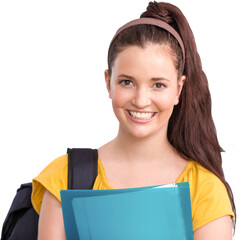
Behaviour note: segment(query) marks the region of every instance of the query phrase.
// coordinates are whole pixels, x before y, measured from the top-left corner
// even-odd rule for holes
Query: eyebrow
[[[167,81],[171,81],[169,79],[161,77],[155,77],[150,79],[153,81],[158,81],[162,80]],[[121,74],[117,76],[120,77],[126,78],[131,80],[135,80],[135,78],[129,75],[124,74]]]

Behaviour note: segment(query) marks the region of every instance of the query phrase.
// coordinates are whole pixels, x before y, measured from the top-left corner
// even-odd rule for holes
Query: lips
[[[154,115],[156,113],[152,112],[143,112],[129,111],[128,109],[128,112],[131,116],[132,117],[136,119],[140,119],[145,120],[151,119]]]
[[[131,120],[137,123],[146,123],[151,122],[154,118],[156,114],[156,112],[143,112],[127,110],[128,115]]]

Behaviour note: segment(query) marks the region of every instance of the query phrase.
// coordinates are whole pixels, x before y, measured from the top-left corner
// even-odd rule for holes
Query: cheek
[[[174,94],[166,94],[164,93],[159,96],[155,96],[153,100],[156,105],[157,107],[158,105],[159,110],[165,111],[166,110],[173,109],[173,108],[176,103],[176,95]]]
[[[113,92],[112,93],[111,97],[112,101],[112,105],[115,107],[122,107],[128,102],[130,97],[129,95],[130,94],[126,92],[128,91],[122,91],[121,89],[115,88]]]

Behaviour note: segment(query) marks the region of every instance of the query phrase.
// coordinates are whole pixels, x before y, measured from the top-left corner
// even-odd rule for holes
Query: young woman
[[[232,239],[232,218],[236,216],[233,196],[230,188],[223,175],[221,153],[222,149],[218,142],[215,128],[211,114],[211,102],[207,79],[203,71],[192,32],[186,19],[178,8],[168,3],[150,2],[146,12],[141,15],[140,19],[132,21],[118,30],[110,45],[108,53],[108,68],[105,72],[106,86],[111,99],[114,112],[119,122],[118,134],[115,139],[99,148],[98,173],[93,189],[131,188],[188,181],[190,185],[194,239],[199,240],[207,239],[226,240]],[[60,189],[67,189],[67,154],[53,161],[33,182],[32,202],[35,209],[40,214],[38,239],[65,239],[60,198]]]

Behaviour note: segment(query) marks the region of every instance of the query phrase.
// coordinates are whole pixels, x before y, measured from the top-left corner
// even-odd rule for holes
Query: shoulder
[[[189,161],[186,167],[181,175],[178,179],[180,181],[187,181],[190,183],[190,187],[194,189],[201,188],[201,187],[205,188],[208,187],[211,191],[211,187],[220,187],[225,188],[225,187],[222,181],[213,173],[201,165],[197,162],[193,161]]]
[[[45,186],[51,184],[54,189],[57,185],[57,184],[62,185],[66,184],[67,179],[68,161],[68,155],[66,154],[62,156],[57,158],[50,163],[49,164],[49,165],[45,167],[37,177],[33,179],[34,183],[36,181],[40,182]]]
[[[67,170],[68,164],[68,155],[66,154],[55,159],[46,166],[38,176],[39,178],[43,176],[52,177],[53,177],[54,174],[60,174],[62,170],[63,171]]]
[[[225,186],[223,182],[213,173],[202,166],[198,163],[194,161],[191,161],[190,165],[190,169],[188,171],[186,176],[188,181],[190,182],[191,194],[193,198],[193,201],[198,203],[202,198],[206,198],[207,199],[212,198],[211,200],[216,198],[227,197],[227,191]]]
[[[180,181],[188,181],[190,185],[191,204],[192,208],[193,228],[194,231],[200,227],[214,220],[226,215],[233,217],[233,212],[231,206],[230,200],[228,195],[227,190],[224,184],[216,175],[205,168],[198,163],[194,161],[190,161],[187,166],[182,175]]]
[[[59,157],[52,161],[49,165],[45,167],[39,175],[33,179],[33,183],[32,200],[33,207],[34,207],[37,213],[40,213],[40,210],[44,193],[46,189],[47,190],[52,194],[60,201],[60,190],[67,189],[67,183],[68,161],[68,155],[66,154],[64,155]]]
[[[212,197],[210,196],[212,195],[208,193],[213,193],[218,196],[218,193],[227,194],[227,191],[225,186],[223,182],[213,173],[198,163],[194,161],[189,161],[185,169],[181,175],[178,180],[180,182],[185,182],[185,181],[189,182],[190,186],[191,198],[193,202],[193,203],[199,201],[199,200],[203,195],[205,196]]]

